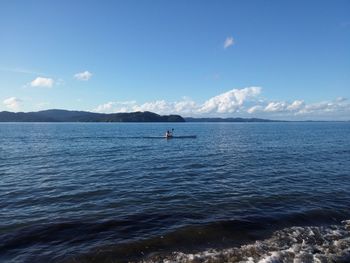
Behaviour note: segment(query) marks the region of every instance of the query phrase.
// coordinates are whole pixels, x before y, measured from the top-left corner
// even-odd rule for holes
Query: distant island
[[[51,110],[47,110],[35,112],[26,112],[28,113],[20,112],[17,113],[4,111],[0,113],[0,122],[185,122],[184,118],[178,115],[169,115],[163,116],[147,111],[143,112],[121,113],[115,113],[109,114],[97,113],[82,111],[73,111],[53,109]]]
[[[280,121],[273,120],[254,118],[195,118],[191,117],[185,118],[179,115],[161,115],[148,111],[142,112],[120,113],[114,113],[108,114],[83,111],[74,111],[55,109],[47,110],[35,112],[10,112],[6,111],[0,112],[0,122],[278,122]]]
[[[285,122],[283,121],[278,120],[274,120],[255,118],[238,118],[240,117],[234,118],[221,118],[217,117],[211,118],[196,118],[189,117],[185,118],[186,123],[187,122]]]

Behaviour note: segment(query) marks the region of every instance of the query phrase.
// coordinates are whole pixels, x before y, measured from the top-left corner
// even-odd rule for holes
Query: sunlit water
[[[256,240],[269,238],[273,232],[286,228],[310,225],[315,226],[340,225],[342,220],[350,219],[350,123],[335,123],[210,123],[144,124],[74,124],[66,123],[0,124],[0,261],[28,262],[71,261],[85,261],[108,262],[114,260],[138,260],[155,252],[166,254],[176,250],[188,253],[214,248],[220,249],[248,244]],[[163,135],[166,130],[172,128],[178,136],[197,135],[197,138],[172,139],[152,138]]]

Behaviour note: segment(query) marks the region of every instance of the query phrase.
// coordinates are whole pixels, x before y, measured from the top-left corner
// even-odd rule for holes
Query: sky
[[[292,120],[350,120],[350,0],[311,1],[243,0],[230,1],[200,0],[94,1],[90,0],[80,1],[1,0],[0,5],[0,111],[34,111],[52,109],[82,110],[107,113],[116,112],[150,111],[162,114],[179,114],[183,116],[206,117],[259,117]]]

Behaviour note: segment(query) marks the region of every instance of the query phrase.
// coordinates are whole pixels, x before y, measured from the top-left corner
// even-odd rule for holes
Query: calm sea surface
[[[190,252],[210,248],[222,248],[244,244],[268,237],[273,231],[292,226],[338,224],[343,220],[350,219],[350,123],[316,123],[213,123],[139,124],[6,123],[0,124],[0,261],[27,262],[73,261],[78,262],[108,262],[114,260],[136,260],[152,253]],[[172,128],[178,136],[197,135],[197,138],[171,139],[155,138]]]

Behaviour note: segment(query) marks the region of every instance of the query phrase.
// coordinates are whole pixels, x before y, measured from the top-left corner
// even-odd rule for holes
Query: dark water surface
[[[350,219],[350,123],[189,123],[167,124],[83,124],[57,123],[35,124],[17,123],[2,123],[0,127],[0,261],[26,262],[73,261],[108,262],[114,260],[135,260],[151,253],[179,251],[190,252],[210,248],[222,248],[244,244],[268,237],[273,231],[292,226],[340,224],[341,220]],[[197,139],[189,138],[168,140],[154,137],[162,136],[165,130],[172,128],[178,136],[197,135]]]

